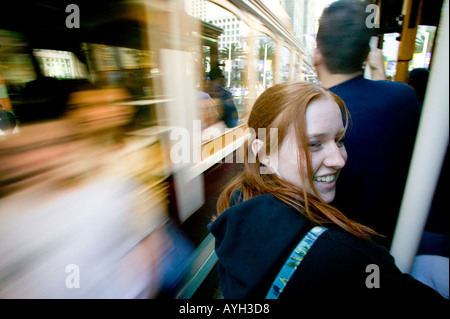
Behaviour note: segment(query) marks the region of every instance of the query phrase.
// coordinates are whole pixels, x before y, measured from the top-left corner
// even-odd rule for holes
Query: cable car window
[[[281,82],[285,82],[290,80],[290,62],[291,54],[290,50],[286,47],[282,46],[280,50],[280,78]]]
[[[201,40],[201,48],[198,52],[195,63],[198,68],[200,81],[197,86],[202,93],[200,112],[201,116],[204,142],[218,135],[208,132],[224,133],[226,129],[237,126],[244,111],[244,105],[246,97],[246,80],[245,75],[247,67],[247,53],[246,36],[249,31],[248,26],[230,11],[210,2],[198,2],[186,1],[184,7],[187,13],[198,21],[201,26],[200,36]],[[216,90],[222,90],[226,93],[227,99],[220,97]],[[213,100],[207,98],[208,94]]]
[[[419,25],[417,29],[416,37],[415,42],[415,47],[412,60],[410,62],[408,69],[411,70],[417,68],[429,68],[430,66],[431,58],[436,31],[436,27],[430,26]]]
[[[265,34],[262,33],[256,36],[256,45],[258,60],[258,66],[257,70],[258,74],[257,93],[258,95],[262,93],[266,88],[273,86],[274,82],[275,62],[274,64],[276,53],[276,45],[274,40]]]
[[[299,69],[299,56],[300,55],[296,54],[294,56],[294,67],[293,78],[294,80],[298,80],[300,79],[299,74],[300,70]]]

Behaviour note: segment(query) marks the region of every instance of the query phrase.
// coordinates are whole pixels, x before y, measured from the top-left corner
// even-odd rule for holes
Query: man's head
[[[373,34],[373,29],[366,26],[366,20],[369,14],[365,12],[368,3],[357,0],[340,0],[331,4],[325,8],[319,21],[319,27],[317,35],[317,47],[314,54],[314,64],[316,68],[321,67],[325,67],[330,74],[349,74],[361,71],[370,49],[369,44],[370,39]]]
[[[220,84],[220,85],[224,85],[225,76],[221,68],[217,66],[217,67],[212,68],[210,72],[209,73],[209,78],[210,80]]]

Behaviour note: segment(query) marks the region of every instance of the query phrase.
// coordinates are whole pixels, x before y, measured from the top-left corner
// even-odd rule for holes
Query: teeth
[[[317,177],[314,178],[314,180],[320,182],[324,182],[328,183],[334,181],[336,178],[336,174],[334,174],[330,175]]]

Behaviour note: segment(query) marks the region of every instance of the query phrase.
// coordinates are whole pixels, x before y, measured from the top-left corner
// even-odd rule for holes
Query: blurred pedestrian
[[[225,76],[223,72],[219,66],[218,66],[211,69],[209,73],[209,82],[207,88],[207,92],[212,98],[220,101],[223,109],[222,115],[222,119],[228,128],[234,127],[238,125],[238,113],[233,99],[233,95],[229,91],[225,89]]]
[[[166,295],[177,284],[189,263],[189,257],[193,250],[188,241],[182,238],[174,225],[170,225],[164,198],[158,185],[150,186],[139,179],[135,170],[139,165],[138,157],[125,147],[123,127],[131,120],[132,110],[124,101],[128,96],[124,90],[118,89],[97,90],[90,89],[75,92],[70,96],[68,110],[62,115],[40,120],[23,126],[20,133],[0,141],[0,263],[0,298],[50,299],[55,298],[116,298],[157,298],[163,291]]]

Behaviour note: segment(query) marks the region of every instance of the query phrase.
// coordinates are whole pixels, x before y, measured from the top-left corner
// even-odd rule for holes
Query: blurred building
[[[188,14],[197,18],[203,21],[206,21],[207,17],[207,2],[204,0],[186,0],[184,1],[185,5],[185,9]]]
[[[316,24],[315,9],[315,5],[316,1],[312,0],[280,0],[280,2],[291,19],[292,31],[306,50],[305,60],[309,61],[312,65],[311,55],[315,45]]]
[[[41,67],[44,72],[45,76],[60,78],[64,78],[68,79],[75,78],[75,72],[73,58],[71,53],[66,51],[49,50],[35,49],[34,53]]]
[[[246,28],[245,24],[243,23],[236,17],[231,14],[228,14],[208,20],[208,22],[217,26],[224,30],[223,34],[218,38],[219,42],[218,45],[219,49],[228,48],[233,45],[238,47],[245,48],[245,41],[244,36]]]

